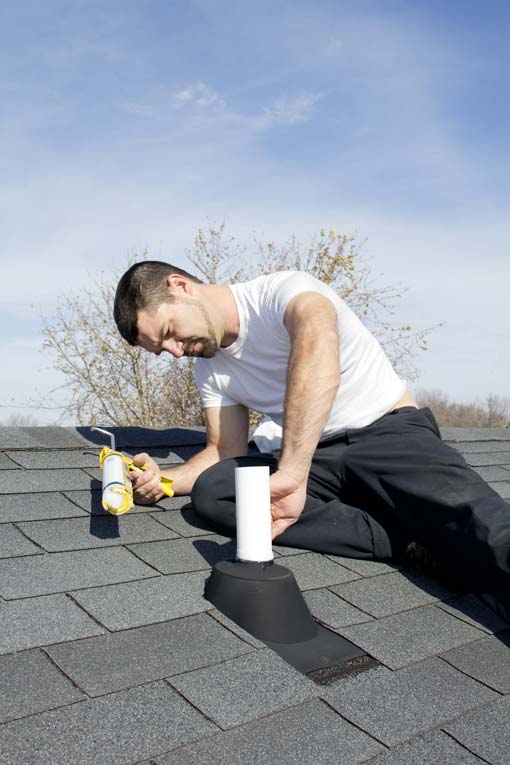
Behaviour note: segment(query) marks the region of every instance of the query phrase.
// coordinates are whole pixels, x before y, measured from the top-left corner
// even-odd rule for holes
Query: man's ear
[[[174,291],[179,291],[188,292],[188,280],[183,276],[179,274],[173,273],[167,276],[167,283],[170,288]]]

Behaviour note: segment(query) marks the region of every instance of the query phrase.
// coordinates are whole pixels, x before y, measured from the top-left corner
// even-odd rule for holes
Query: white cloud
[[[308,121],[313,115],[317,104],[321,97],[320,92],[303,92],[295,94],[286,93],[275,98],[267,104],[248,112],[233,108],[218,92],[202,81],[200,80],[172,93],[170,97],[170,104],[173,108],[169,112],[167,95],[160,91],[151,92],[151,104],[134,101],[125,101],[120,105],[123,110],[136,116],[156,118],[155,130],[165,130],[168,138],[175,137],[180,141],[194,142],[194,134],[200,133],[201,145],[227,140],[230,147],[238,143],[245,145],[247,140],[256,140],[257,134],[281,126],[290,126]],[[203,134],[206,127],[208,134]]]
[[[181,108],[185,106],[197,106],[202,109],[207,109],[213,106],[221,110],[225,105],[225,102],[219,97],[218,93],[199,80],[185,88],[178,91],[173,94],[173,102],[177,108]]]
[[[275,100],[271,106],[264,109],[262,117],[254,117],[254,124],[259,129],[268,129],[275,126],[282,125],[291,125],[308,121],[313,114],[315,105],[321,97],[319,93],[303,93],[296,96],[283,96]]]

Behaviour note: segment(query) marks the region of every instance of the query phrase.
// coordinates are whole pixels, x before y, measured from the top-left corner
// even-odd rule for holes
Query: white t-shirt
[[[238,309],[240,327],[238,337],[229,347],[219,349],[212,358],[196,359],[195,378],[205,407],[219,407],[240,404],[267,415],[279,425],[283,424],[287,366],[291,347],[289,335],[284,324],[285,309],[292,298],[302,292],[318,292],[331,300],[337,312],[340,343],[340,385],[321,439],[330,438],[344,429],[363,427],[373,422],[387,412],[400,400],[406,389],[406,382],[398,377],[379,343],[341,298],[329,287],[305,272],[283,271],[244,283],[230,285]],[[310,375],[320,375],[320,369],[310,369]]]

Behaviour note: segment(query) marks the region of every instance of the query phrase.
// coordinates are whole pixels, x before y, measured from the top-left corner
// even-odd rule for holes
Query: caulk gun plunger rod
[[[112,451],[116,451],[115,442],[115,435],[109,431],[106,430],[92,425],[91,430],[95,431],[100,432],[110,437],[111,443],[111,447]]]

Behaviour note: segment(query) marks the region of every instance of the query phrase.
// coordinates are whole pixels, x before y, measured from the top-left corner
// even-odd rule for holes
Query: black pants
[[[290,527],[275,541],[280,544],[355,558],[401,561],[407,542],[417,541],[427,548],[446,572],[466,583],[466,589],[480,593],[498,592],[497,599],[506,599],[506,590],[510,591],[510,506],[469,466],[458,452],[442,442],[437,424],[430,410],[405,407],[385,415],[368,427],[344,431],[333,439],[319,444],[314,455],[308,482],[306,505],[297,523]],[[262,454],[222,461],[203,472],[196,482],[192,494],[192,500],[196,513],[222,531],[235,533],[235,495],[234,470],[235,466],[267,464],[273,472],[278,464],[272,455]],[[506,609],[494,608],[506,618]]]

